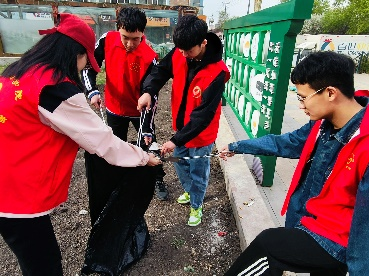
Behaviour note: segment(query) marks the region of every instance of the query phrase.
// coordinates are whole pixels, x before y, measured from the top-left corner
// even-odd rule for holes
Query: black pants
[[[52,226],[49,215],[35,218],[0,218],[0,233],[5,241],[16,256],[22,271],[23,276],[62,276],[63,274],[61,259],[61,253]]]
[[[127,117],[117,116],[112,114],[108,112],[106,112],[107,116],[107,121],[108,125],[112,128],[113,133],[123,141],[127,141],[127,138],[129,125],[130,121],[138,133],[140,126],[140,118],[138,117]],[[163,166],[162,164],[156,166],[156,179],[160,181],[163,181],[164,176],[166,175],[164,171]],[[153,142],[156,142],[156,137],[154,134],[153,138]],[[144,141],[142,140],[140,145],[144,145]],[[155,130],[155,126],[153,126],[154,128]]]
[[[140,118],[138,117],[127,117],[117,116],[112,114],[108,112],[106,112],[108,125],[112,128],[114,134],[124,141],[127,141],[127,137],[129,125],[130,121],[134,127],[136,129],[137,133],[140,127]]]
[[[274,228],[265,230],[256,237],[246,249],[237,259],[231,267],[225,274],[225,276],[264,275],[279,276],[283,275],[283,271],[289,271],[299,273],[309,273],[314,276],[344,276],[347,272],[347,266],[334,258],[329,254],[308,234],[302,230],[298,229],[278,228]]]

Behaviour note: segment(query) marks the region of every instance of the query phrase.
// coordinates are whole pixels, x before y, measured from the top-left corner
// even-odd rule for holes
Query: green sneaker
[[[179,197],[178,196],[177,202],[181,204],[186,204],[190,202],[190,197],[189,193],[186,192],[184,193]]]
[[[203,212],[202,211],[202,207],[200,207],[197,209],[195,209],[191,207],[190,218],[189,216],[188,225],[191,226],[196,226],[200,224],[202,219]]]

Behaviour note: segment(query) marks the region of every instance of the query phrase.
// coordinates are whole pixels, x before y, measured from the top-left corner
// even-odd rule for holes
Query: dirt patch
[[[122,275],[140,276],[159,275],[173,276],[192,275],[206,276],[223,275],[240,253],[240,247],[237,229],[228,197],[225,188],[224,177],[217,158],[212,158],[209,187],[204,201],[204,213],[203,222],[197,227],[186,226],[189,213],[189,206],[176,204],[176,199],[183,191],[179,182],[172,164],[166,162],[164,169],[166,173],[165,180],[170,193],[169,201],[159,201],[154,197],[145,215],[151,236],[151,245],[144,257]],[[87,187],[83,154],[83,150],[80,150],[75,161],[74,166],[68,201],[53,212],[51,216],[58,241],[62,250],[64,274],[70,276],[80,275],[80,271],[84,258],[84,253],[90,229],[89,215],[82,211],[88,210]],[[173,135],[170,112],[170,82],[161,90],[159,109],[156,119],[156,124],[159,143],[163,143]],[[0,237],[0,275],[21,275],[16,259]],[[130,139],[135,140],[135,136],[132,131]]]

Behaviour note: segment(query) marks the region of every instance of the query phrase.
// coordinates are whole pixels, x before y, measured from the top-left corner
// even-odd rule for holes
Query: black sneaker
[[[168,199],[168,191],[166,187],[165,186],[164,182],[161,180],[156,180],[155,187],[155,192],[157,199],[162,200],[164,200],[163,201]]]

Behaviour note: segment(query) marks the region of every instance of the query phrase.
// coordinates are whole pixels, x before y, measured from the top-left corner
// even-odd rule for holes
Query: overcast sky
[[[224,10],[226,5],[226,10],[228,14],[232,17],[233,16],[243,16],[247,14],[248,6],[250,1],[249,13],[252,13],[254,9],[254,0],[204,0],[203,3],[204,7],[203,12],[209,19],[213,14],[214,22],[215,24],[218,20],[218,15],[220,10]],[[281,0],[262,0],[262,9],[263,9],[279,4]]]

